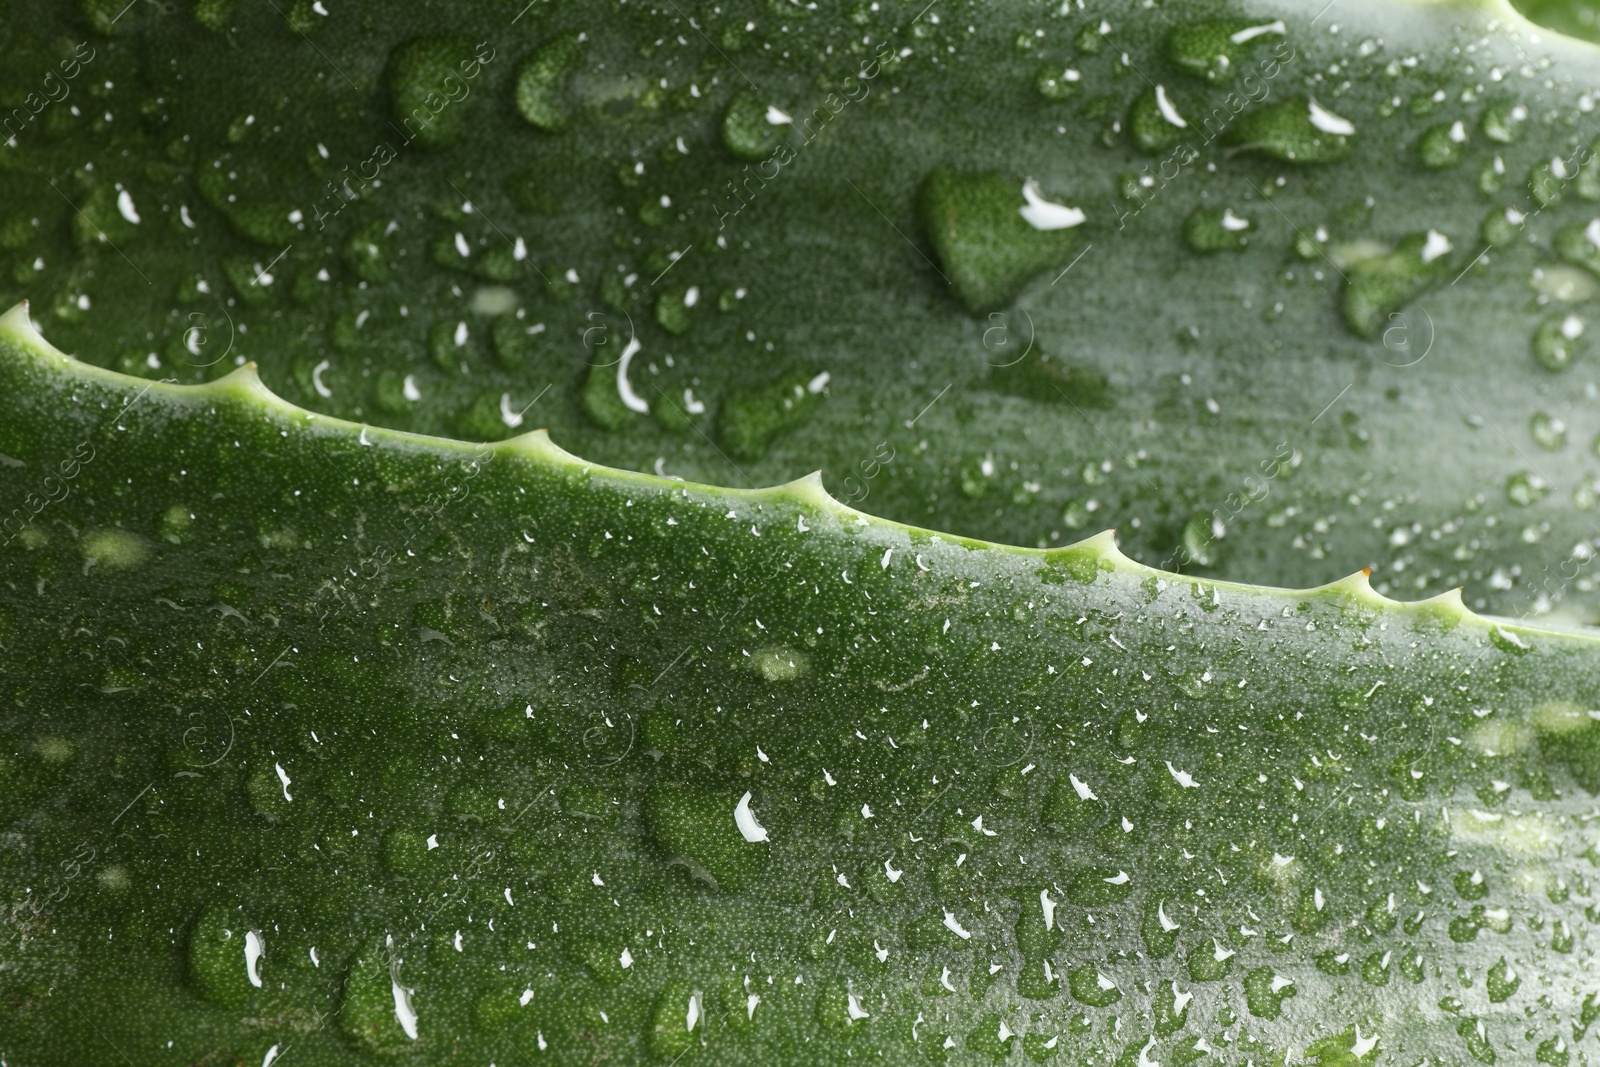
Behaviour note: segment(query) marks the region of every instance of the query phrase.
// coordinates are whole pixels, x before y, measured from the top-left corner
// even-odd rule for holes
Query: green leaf
[[[1255,1062],[1551,1061],[1591,1027],[1589,816],[1600,775],[1600,726],[1590,708],[1600,649],[1594,637],[1478,617],[1455,594],[1407,605],[1377,595],[1364,575],[1298,592],[1209,582],[1150,570],[1121,554],[1108,533],[1049,552],[999,547],[879,520],[830,499],[814,477],[768,490],[729,490],[602,467],[560,451],[542,431],[479,447],[319,417],[273,396],[248,366],[202,386],[144,382],[69,359],[44,343],[19,307],[0,320],[0,490],[16,507],[4,523],[0,647],[9,711],[0,724],[1,1041],[11,1062],[257,1062],[291,1054],[319,1064],[556,1061],[794,1063],[1006,1056],[1017,1047],[1046,1062],[1198,1062],[1232,1048]]]
[[[1470,606],[1504,614],[1598,620],[1588,384],[1598,284],[1586,239],[1600,196],[1588,119],[1598,60],[1593,46],[1552,32],[1593,33],[1586,4],[1527,2],[1536,27],[1503,4],[1352,5],[1265,14],[1237,3],[991,4],[965,18],[915,4],[775,6],[750,2],[594,10],[590,4],[458,5],[447,19],[414,2],[364,12],[317,5],[182,4],[169,15],[112,2],[48,6],[5,28],[0,300],[28,299],[63,348],[129,374],[202,383],[253,359],[274,391],[323,414],[429,434],[502,439],[541,425],[578,453],[617,466],[748,488],[820,471],[832,491],[897,520],[1047,549],[1113,524],[1135,559],[1224,579],[1306,585],[1371,565],[1378,591],[1413,598],[1461,587]],[[827,372],[826,389],[784,408],[794,382]]]

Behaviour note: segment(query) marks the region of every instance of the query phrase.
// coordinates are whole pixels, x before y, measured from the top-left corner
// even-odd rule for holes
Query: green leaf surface
[[[1596,529],[1593,241],[1600,185],[1590,158],[1596,49],[1528,22],[1504,3],[1096,3],[801,5],[753,0],[708,4],[459,3],[452,7],[84,2],[39,8],[0,27],[8,148],[0,156],[0,298],[30,298],[62,348],[128,373],[200,382],[253,359],[274,391],[313,411],[400,429],[489,440],[544,426],[573,451],[616,466],[747,488],[821,471],[834,493],[896,519],[1027,546],[1058,547],[1106,525],[1141,562],[1229,579],[1306,585],[1371,565],[1377,590],[1418,597],[1460,586],[1478,609],[1594,622]],[[1578,33],[1586,5],[1529,3],[1531,16]]]
[[[1581,1063],[1596,1014],[1593,791],[1600,788],[1600,725],[1591,709],[1600,647],[1592,637],[1480,618],[1454,595],[1403,605],[1374,593],[1364,574],[1308,591],[1245,587],[1156,572],[1121,555],[1108,534],[1049,552],[998,547],[877,520],[829,498],[813,477],[765,491],[729,490],[606,468],[564,453],[539,432],[480,447],[341,422],[276,399],[247,367],[201,387],[144,382],[61,357],[16,309],[0,321],[0,491],[27,510],[0,550],[6,714],[0,718],[0,880],[7,910],[0,947],[0,1053],[8,1063],[354,1063],[831,1062],[1258,1063]]]
[[[1539,24],[1569,35],[1592,41],[1600,39],[1600,7],[1591,0],[1516,0],[1513,6]]]

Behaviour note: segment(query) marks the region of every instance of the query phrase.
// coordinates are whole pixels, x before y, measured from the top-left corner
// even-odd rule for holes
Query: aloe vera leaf
[[[589,4],[458,5],[444,22],[425,4],[396,3],[377,11],[206,1],[189,12],[95,3],[43,8],[5,26],[7,103],[23,110],[0,174],[6,201],[0,298],[29,298],[63,348],[138,375],[198,381],[254,359],[271,388],[313,411],[404,429],[484,439],[546,426],[565,447],[608,464],[745,487],[821,470],[832,492],[899,520],[1048,548],[1114,524],[1129,555],[1215,577],[1303,585],[1371,564],[1377,589],[1412,598],[1460,585],[1477,608],[1593,618],[1592,358],[1594,278],[1557,254],[1556,234],[1586,232],[1600,187],[1577,153],[1589,144],[1594,47],[1529,24],[1503,3],[1096,4],[1093,11],[1007,2],[960,14],[913,3],[836,8],[748,3],[595,9]],[[1068,252],[998,311],[973,315],[947,281],[972,264],[945,264],[917,203],[930,173],[1009,174],[1015,211],[1030,177],[1044,200],[1086,213],[1061,243]],[[1196,158],[1146,151],[1188,132]],[[620,355],[633,336],[629,401],[618,390]],[[792,388],[829,375],[796,415]]]
[[[1591,790],[1600,788],[1600,724],[1590,710],[1600,649],[1591,637],[1478,617],[1452,595],[1407,605],[1376,595],[1363,573],[1315,590],[1255,588],[1158,573],[1122,555],[1108,534],[1051,552],[1006,548],[881,521],[832,500],[814,477],[763,491],[722,489],[610,469],[560,451],[540,432],[481,447],[343,422],[299,409],[267,392],[251,366],[200,387],[149,383],[62,357],[17,308],[0,321],[0,487],[40,510],[3,546],[0,882],[8,909],[0,955],[0,1053],[13,1063],[263,1062],[287,1054],[320,1064],[554,1061],[777,1063],[1027,1057],[1040,1062],[1544,1062],[1582,1050],[1593,1015]]]

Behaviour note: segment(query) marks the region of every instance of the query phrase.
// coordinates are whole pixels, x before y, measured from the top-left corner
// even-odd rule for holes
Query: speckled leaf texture
[[[1600,53],[1497,4],[616,4],[85,3],[17,8],[1,29],[0,251],[9,310],[0,338],[0,1065],[1055,1063],[1069,1066],[1590,1064],[1600,1053],[1600,986],[1593,953],[1600,749],[1595,586],[1592,309],[1600,290],[1600,163],[1591,159]],[[1550,28],[1593,34],[1583,5],[1528,5]]]

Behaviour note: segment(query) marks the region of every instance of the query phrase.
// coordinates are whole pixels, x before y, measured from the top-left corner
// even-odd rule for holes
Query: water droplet
[[[348,1037],[363,1050],[380,1055],[392,1055],[410,1051],[419,1034],[415,991],[402,982],[404,960],[393,955],[393,941],[371,945],[351,962],[345,979],[343,1003],[338,1022]]]
[[[1186,957],[1187,970],[1192,981],[1199,982],[1209,982],[1221,980],[1230,973],[1236,953],[1222,946],[1220,942],[1213,938],[1208,942],[1203,941],[1195,944],[1189,950]]]
[[[649,1041],[652,1051],[664,1060],[676,1062],[692,1049],[704,1046],[714,1029],[706,1023],[708,1009],[706,993],[680,979],[669,982],[658,997],[651,1018]]]
[[[1506,168],[1502,157],[1497,155],[1490,160],[1484,163],[1480,169],[1477,181],[1477,186],[1480,192],[1486,195],[1491,195],[1499,190],[1503,185],[1506,175]]]
[[[1488,212],[1480,226],[1480,237],[1483,242],[1493,248],[1503,248],[1513,244],[1524,231],[1526,215],[1514,207],[1495,207]]]
[[[736,157],[749,162],[759,162],[771,156],[788,133],[792,122],[788,115],[775,107],[752,89],[743,89],[734,95],[723,115],[721,128],[724,144]]]
[[[837,1035],[871,1023],[871,1014],[863,1004],[859,995],[850,989],[847,983],[839,979],[833,979],[826,984],[818,994],[814,1010],[817,1022],[828,1032]]]
[[[812,370],[795,372],[765,386],[733,394],[724,401],[718,419],[718,438],[735,459],[757,459],[764,455],[778,436],[790,432],[808,422],[827,394],[808,388],[818,377]]]
[[[1181,532],[1179,557],[1183,563],[1201,567],[1215,566],[1221,559],[1222,546],[1218,543],[1225,531],[1225,526],[1217,514],[1205,512],[1196,512],[1187,519]]]
[[[1560,258],[1569,263],[1585,268],[1600,277],[1600,216],[1585,223],[1566,226],[1557,231],[1552,241],[1552,246]]]
[[[1084,907],[1102,907],[1121,902],[1127,898],[1133,888],[1133,878],[1126,870],[1105,866],[1086,866],[1078,869],[1070,878],[1066,888],[1067,896],[1074,904]]]
[[[1015,1035],[1005,1021],[997,1014],[991,1012],[981,1017],[965,1039],[965,1050],[975,1056],[980,1056],[989,1061],[998,1062],[1005,1060],[1010,1056]]]
[[[1147,900],[1140,928],[1141,937],[1148,953],[1154,959],[1162,959],[1171,954],[1176,946],[1181,927],[1168,913],[1165,900],[1160,895],[1154,895]]]
[[[1180,991],[1176,981],[1171,981],[1163,986],[1159,987],[1154,995],[1155,1016],[1154,1027],[1157,1034],[1164,1036],[1179,1032],[1186,1026],[1188,1009],[1193,999],[1193,993]]]
[[[1185,219],[1183,230],[1185,240],[1192,250],[1204,254],[1227,251],[1242,251],[1248,244],[1249,235],[1255,226],[1249,217],[1237,215],[1230,209],[1195,208]]]
[[[203,911],[190,935],[188,958],[190,976],[201,995],[223,1007],[238,1008],[249,1002],[254,988],[260,985],[260,973],[253,974],[247,958],[249,925],[241,912],[232,906],[214,902]],[[255,962],[259,965],[259,951]]]
[[[213,32],[220,32],[228,28],[233,19],[235,0],[196,0],[191,9],[191,14],[196,23],[202,27]]]
[[[1043,815],[1045,823],[1056,827],[1069,836],[1080,837],[1090,832],[1109,817],[1106,803],[1098,798],[1086,784],[1079,788],[1080,781],[1069,773],[1055,782],[1046,798]]]
[[[1101,21],[1086,20],[1079,31],[1073,36],[1073,44],[1076,50],[1085,55],[1097,55],[1106,44],[1106,34],[1110,34],[1111,28],[1107,22]]]
[[[784,646],[774,646],[757,651],[751,658],[752,668],[767,682],[788,682],[802,677],[808,672],[809,664],[808,658],[805,654]]]
[[[697,786],[665,784],[652,789],[645,802],[644,815],[657,845],[668,858],[690,863],[692,871],[722,892],[731,894],[750,885],[767,865],[769,845],[747,840],[732,815],[740,799],[738,792]]]
[[[1068,986],[1074,999],[1090,1007],[1106,1007],[1122,999],[1122,992],[1113,979],[1106,975],[1094,962],[1085,962],[1069,971]]]
[[[1417,155],[1423,166],[1429,169],[1444,169],[1460,165],[1470,141],[1463,122],[1457,121],[1450,123],[1442,123],[1431,127],[1422,134],[1417,143]]]
[[[514,93],[515,106],[525,120],[537,128],[550,133],[559,133],[568,127],[577,109],[570,96],[569,83],[585,59],[586,47],[577,35],[567,34],[542,44],[529,55],[518,68]]]
[[[662,290],[655,303],[654,313],[657,323],[676,337],[687,333],[693,321],[694,310],[699,301],[699,287],[672,286]]]
[[[1216,84],[1225,84],[1232,81],[1240,68],[1242,60],[1260,43],[1281,39],[1286,33],[1286,25],[1280,20],[1217,19],[1179,25],[1170,30],[1166,44],[1166,56],[1173,65],[1186,72]]]
[[[1035,87],[1040,96],[1046,99],[1058,101],[1070,98],[1078,92],[1082,84],[1081,72],[1074,68],[1046,67],[1040,69],[1035,80]]]
[[[404,133],[405,143],[414,142],[426,148],[440,148],[458,141],[467,126],[471,79],[476,77],[483,58],[469,38],[457,35],[413,39],[397,46],[390,53],[386,68],[386,78],[393,103],[392,122]]]
[[[1564,447],[1567,439],[1567,427],[1564,421],[1545,412],[1537,412],[1530,418],[1530,433],[1536,444],[1549,451],[1555,451]]]
[[[428,853],[438,846],[437,835],[408,829],[393,829],[384,836],[382,844],[382,855],[385,866],[394,875],[404,877],[415,875],[425,871],[430,861]]]
[[[130,30],[136,21],[134,14],[127,11],[127,5],[116,0],[78,0],[78,8],[84,19],[95,32],[104,36],[118,36]]]
[[[590,363],[579,396],[581,407],[597,425],[610,430],[620,430],[630,425],[637,416],[623,401],[618,391],[618,363]]]
[[[1486,990],[1489,1000],[1493,1003],[1501,1003],[1507,1000],[1517,991],[1521,981],[1521,976],[1502,956],[1486,973]]]
[[[511,313],[497,317],[491,330],[491,341],[497,362],[507,371],[527,371],[550,349],[550,336],[544,322],[533,322],[521,314]]]
[[[1510,476],[1506,483],[1506,498],[1512,504],[1519,507],[1528,507],[1543,499],[1549,493],[1550,485],[1543,477],[1533,472],[1519,472]]]
[[[1576,190],[1580,198],[1588,202],[1600,201],[1600,138],[1591,143],[1579,169],[1575,184]]]
[[[1526,185],[1530,196],[1539,208],[1551,208],[1561,203],[1567,182],[1573,175],[1567,163],[1559,157],[1552,158],[1535,164],[1530,169]]]
[[[1520,139],[1530,114],[1524,105],[1509,103],[1499,103],[1487,107],[1481,117],[1479,127],[1482,134],[1487,140],[1500,144],[1511,144]]]
[[[104,529],[86,533],[79,544],[87,567],[96,567],[112,570],[130,569],[141,565],[150,557],[152,549],[141,537],[129,531],[116,529]]]
[[[1559,1034],[1541,1041],[1535,1052],[1535,1061],[1548,1067],[1567,1067],[1570,1056],[1567,1044],[1564,1038]]]
[[[1453,272],[1447,253],[1452,249],[1451,241],[1436,231],[1430,230],[1425,233],[1411,234],[1401,240],[1392,253],[1359,257],[1346,270],[1347,281],[1342,299],[1342,308],[1347,326],[1360,337],[1372,339],[1389,323],[1390,316],[1431,287],[1450,278]]]
[[[125,247],[138,233],[138,216],[128,191],[106,182],[96,186],[82,200],[72,218],[73,234],[79,246],[85,248],[109,245]],[[125,197],[127,210],[122,209]]]
[[[1580,352],[1579,343],[1585,332],[1585,322],[1575,314],[1557,314],[1547,318],[1539,324],[1533,335],[1531,346],[1534,357],[1539,364],[1549,371],[1563,371],[1572,364]]]
[[[940,167],[931,172],[922,184],[919,199],[919,215],[955,295],[970,311],[980,312],[1008,305],[1032,277],[1049,268],[1067,265],[1080,245],[1079,228],[1070,226],[1040,230],[1021,213],[1031,206],[1024,192],[1026,181],[1000,173],[959,173]],[[1072,199],[1051,195],[1044,198],[1068,211],[1075,209]]]
[[[989,386],[999,391],[1038,402],[1077,406],[1081,408],[1107,409],[1115,405],[1108,377],[1098,369],[1058,358],[1035,347],[1021,356],[1009,356],[1016,362],[1007,362],[1010,349],[1021,349],[1030,342],[1026,335],[1017,337],[1002,326],[987,331],[988,347],[994,357],[988,380]]]
[[[1155,155],[1171,149],[1183,140],[1190,125],[1184,112],[1193,112],[1186,101],[1181,109],[1165,86],[1159,84],[1149,88],[1134,101],[1130,108],[1127,122],[1130,135],[1138,148],[1148,154]]]
[[[1228,144],[1286,162],[1312,164],[1332,162],[1343,158],[1348,154],[1355,130],[1353,125],[1307,96],[1296,96],[1244,113],[1234,122],[1224,138]]]
[[[1461,1019],[1456,1028],[1457,1034],[1464,1040],[1469,1054],[1480,1063],[1489,1064],[1495,1063],[1497,1056],[1488,1038],[1488,1031],[1483,1022],[1475,1016]]]
[[[1259,1018],[1274,1019],[1281,1016],[1281,1001],[1298,993],[1294,985],[1288,978],[1278,975],[1269,965],[1252,969],[1243,980],[1247,1005],[1252,1015]]]

